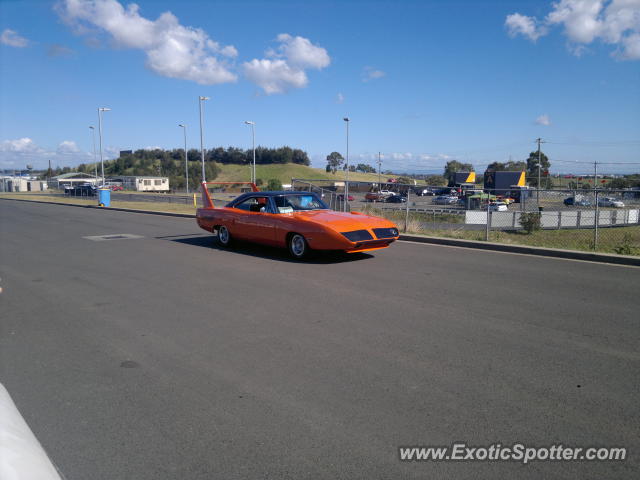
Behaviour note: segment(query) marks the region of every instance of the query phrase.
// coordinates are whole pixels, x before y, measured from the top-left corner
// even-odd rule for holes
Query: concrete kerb
[[[579,260],[595,262],[637,266],[640,266],[640,257],[636,257],[612,254],[556,249],[522,245],[515,245],[489,242],[468,240],[404,234],[400,236],[400,240],[440,245],[462,247],[502,252],[534,255]]]
[[[640,257],[636,257],[612,254],[557,249],[520,245],[515,245],[478,241],[416,235],[402,234],[399,240],[414,242],[494,251],[569,259],[605,263],[636,266],[640,266]],[[189,218],[195,218],[195,214],[187,214],[123,208],[111,207],[106,208],[95,205],[86,205],[70,204],[46,201],[8,198],[0,198],[0,199],[34,203],[39,203],[105,210],[176,217]]]

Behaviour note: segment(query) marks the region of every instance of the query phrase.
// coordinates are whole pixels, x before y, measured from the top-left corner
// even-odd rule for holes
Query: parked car
[[[585,199],[573,197],[569,197],[564,200],[564,205],[568,206],[587,207],[591,207],[592,203],[589,201]]]
[[[497,195],[496,197],[498,201],[503,202],[508,205],[515,203],[515,199],[509,196]]]
[[[416,188],[418,189],[414,189],[414,191],[415,195],[422,196],[434,196],[435,192],[430,188]]]
[[[391,195],[393,196],[388,196],[385,200],[386,203],[405,203],[407,200],[407,198],[403,196],[399,195]]]
[[[506,203],[502,202],[493,202],[489,204],[489,210],[492,211],[499,211],[497,212],[504,211],[508,211],[508,207]]]
[[[622,208],[626,205],[623,202],[612,197],[606,197],[598,200],[598,206],[603,207]]]
[[[223,207],[214,207],[208,188],[221,182],[202,182],[202,198],[204,207],[197,209],[196,218],[198,225],[203,229],[210,232],[216,232],[218,243],[223,247],[229,247],[236,239],[280,247],[288,247],[290,254],[296,259],[300,259],[308,255],[311,250],[328,251],[340,250],[350,253],[376,250],[386,248],[399,238],[398,228],[395,224],[386,219],[355,212],[338,212],[332,210],[313,192],[281,191],[261,192],[252,184],[252,192],[242,194]]]
[[[383,201],[388,197],[393,196],[396,194],[392,192],[387,190],[382,190],[378,192],[368,192],[365,196],[365,200],[370,202]]]
[[[459,199],[455,196],[447,195],[441,195],[435,198],[433,203],[439,205],[449,205],[457,203]]]
[[[84,185],[70,186],[65,186],[64,191],[65,195],[72,196],[94,196],[97,194],[97,190],[95,186],[90,184],[82,184]]]
[[[120,185],[113,185],[109,188],[113,191],[122,191],[125,189]]]
[[[344,194],[340,194],[336,196],[339,201],[344,201]],[[354,201],[355,199],[356,198],[349,194],[347,198],[348,198],[348,201]]]

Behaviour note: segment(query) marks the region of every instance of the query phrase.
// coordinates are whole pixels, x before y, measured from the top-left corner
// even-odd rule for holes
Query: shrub
[[[622,242],[613,248],[614,252],[621,255],[638,255],[639,251],[638,247],[634,246],[632,237],[625,233]]]
[[[541,229],[541,217],[540,213],[536,212],[523,212],[520,216],[519,222],[528,235]]]
[[[282,190],[282,183],[277,179],[269,179],[267,185],[267,190],[270,191],[275,191]]]

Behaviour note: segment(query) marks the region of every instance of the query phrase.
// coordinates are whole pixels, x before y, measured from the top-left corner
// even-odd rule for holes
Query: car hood
[[[295,218],[319,224],[333,229],[339,232],[343,232],[350,231],[373,228],[386,228],[396,226],[388,220],[373,216],[357,213],[342,212],[322,210],[318,211],[296,212],[292,214]]]

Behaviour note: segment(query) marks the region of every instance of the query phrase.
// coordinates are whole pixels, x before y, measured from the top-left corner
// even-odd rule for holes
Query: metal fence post
[[[487,198],[487,211],[486,224],[485,237],[485,241],[489,241],[490,233],[491,215],[489,198]]]
[[[597,250],[598,242],[598,234],[599,214],[598,195],[598,191],[596,187],[595,192],[595,208],[594,229],[594,251]]]
[[[405,234],[407,232],[409,217],[409,208],[410,194],[408,189],[407,191],[406,207],[405,224],[404,230]]]

